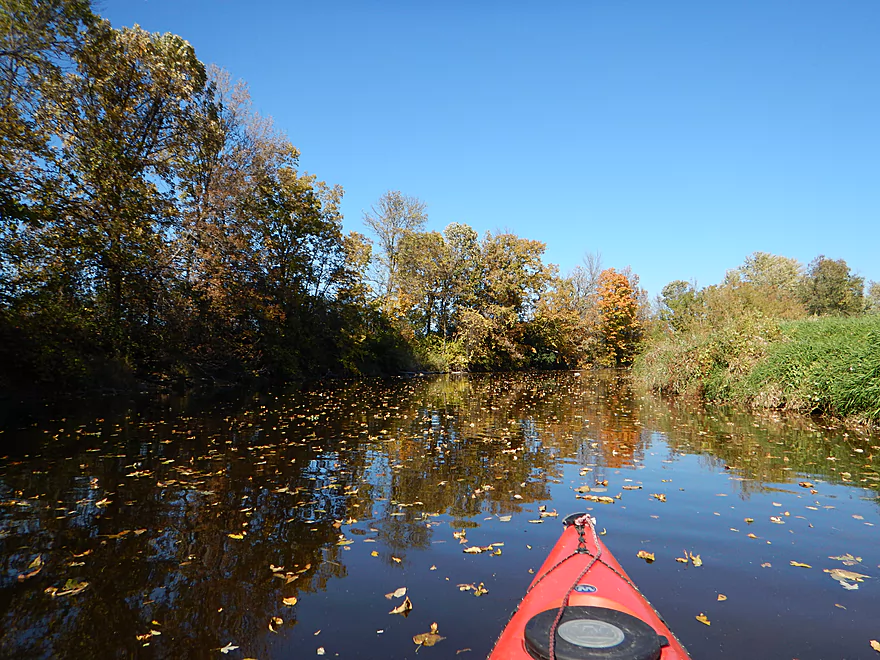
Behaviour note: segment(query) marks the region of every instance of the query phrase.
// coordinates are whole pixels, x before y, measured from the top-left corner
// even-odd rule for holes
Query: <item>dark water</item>
[[[211,400],[96,401],[38,421],[8,420],[0,441],[0,656],[7,658],[292,658],[324,656],[344,658],[484,658],[559,533],[558,518],[540,517],[539,506],[564,514],[590,508],[607,531],[604,541],[696,658],[872,658],[871,639],[880,639],[880,475],[880,438],[809,419],[761,416],[634,395],[623,374],[586,372],[323,383],[301,391]],[[584,485],[617,499],[611,505],[576,500],[574,489]],[[444,640],[417,652],[412,636],[428,631],[435,621]],[[408,617],[388,613],[403,600],[385,598],[403,586],[414,607]],[[868,578],[839,582],[833,568],[856,572]],[[492,545],[502,553],[465,554],[463,547]],[[686,551],[701,556],[702,567],[674,561]],[[482,583],[489,592],[477,597],[457,585]],[[652,565],[636,557],[639,549],[655,553]],[[465,545],[452,534],[465,530]],[[703,612],[712,625],[695,620]]]

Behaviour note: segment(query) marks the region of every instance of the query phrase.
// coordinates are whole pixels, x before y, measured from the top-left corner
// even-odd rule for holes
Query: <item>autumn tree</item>
[[[608,268],[600,274],[598,286],[598,306],[600,319],[599,326],[604,348],[601,363],[611,366],[625,366],[631,364],[641,338],[642,325],[639,319],[639,293],[636,285],[623,273],[618,272],[613,268]]]

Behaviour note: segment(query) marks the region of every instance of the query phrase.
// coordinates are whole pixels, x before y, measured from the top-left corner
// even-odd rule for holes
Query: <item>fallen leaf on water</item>
[[[471,583],[457,585],[460,591],[474,591],[474,596],[478,597],[489,592],[485,587],[483,581],[479,585],[475,585]]]
[[[644,559],[648,563],[652,563],[655,559],[654,553],[651,553],[644,550],[640,550],[637,554],[638,557]]]
[[[583,495],[577,495],[576,498],[599,503],[613,504],[616,500],[614,498],[607,496]]]
[[[697,620],[706,625],[710,627],[711,623],[704,613],[701,613],[695,617],[696,619]]]
[[[271,617],[270,622],[269,620],[268,628],[270,632],[277,633],[277,628],[283,625],[283,620],[279,617]]]
[[[849,553],[848,554],[837,556],[829,556],[829,559],[841,561],[844,565],[851,566],[862,562],[862,557],[856,557]]]
[[[700,555],[695,555],[692,553],[689,554],[690,558],[692,562],[695,567],[699,567],[702,566],[702,561]]]
[[[372,551],[371,554],[372,557],[378,557],[379,555],[380,554],[376,551]]]
[[[402,559],[392,556],[391,558],[394,562],[398,563],[402,563]]]
[[[17,575],[18,581],[23,581],[35,576],[41,572],[43,565],[42,555],[40,554],[27,566],[29,572]]]
[[[386,599],[399,598],[405,595],[407,590],[406,587],[401,587],[392,592],[385,595]]]
[[[224,647],[219,649],[221,653],[226,654],[227,654],[231,651],[235,650],[239,648],[240,647],[232,644],[233,643],[229,643]]]
[[[662,502],[666,502],[666,495],[662,493],[653,493],[652,492],[651,497],[656,499]]]
[[[244,538],[244,533],[239,533],[241,534],[235,533],[231,533],[227,535],[229,538],[236,539],[240,540]]]
[[[136,635],[136,639],[139,641],[145,641],[151,638],[152,636],[161,635],[161,632],[154,630],[150,630],[149,632],[144,634]]]
[[[829,573],[833,580],[844,582],[842,581],[861,582],[865,579],[870,578],[870,576],[842,569],[838,569],[824,569],[824,572]]]
[[[871,648],[880,653],[880,643],[876,640],[870,640],[870,644]]]
[[[771,563],[767,562],[766,563],[762,563],[761,566],[763,568],[768,568],[772,567]]]
[[[295,606],[298,601],[297,597],[293,596],[288,598],[283,598],[283,604],[287,606]]]
[[[89,582],[80,582],[74,579],[68,579],[65,584],[62,590],[55,587],[47,587],[44,591],[53,597],[58,597],[62,596],[75,595],[83,591],[89,586]]]
[[[720,602],[727,600],[727,596],[723,594],[718,594],[717,599]]]
[[[813,483],[804,481],[805,482],[799,482],[799,486],[806,488],[813,488],[814,484]]]
[[[750,524],[754,522],[754,519],[752,518],[745,518],[744,521],[748,524]]]
[[[316,650],[317,655],[321,655],[321,656],[325,655],[325,651],[324,647],[318,647],[317,652]]]
[[[439,635],[437,623],[436,622],[431,624],[430,632],[426,633],[423,633],[413,636],[413,642],[419,646],[432,646],[445,638]]]
[[[793,560],[789,562],[791,566],[807,568],[812,568],[811,565],[804,563],[798,562]]]
[[[642,489],[642,485],[624,485],[621,487],[625,490],[638,490]]]
[[[403,602],[403,603],[388,613],[391,614],[400,614],[406,617],[411,610],[413,609],[413,605],[407,596]]]
[[[750,538],[755,539],[759,538],[754,534],[750,532],[747,536]]]
[[[509,522],[513,516],[509,515],[503,515],[505,516],[500,516],[498,517],[499,521],[504,522]]]

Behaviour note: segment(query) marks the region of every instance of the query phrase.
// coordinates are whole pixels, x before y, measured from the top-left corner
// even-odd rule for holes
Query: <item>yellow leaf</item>
[[[697,620],[704,624],[708,626],[712,624],[711,623],[709,619],[702,613],[701,613],[695,617],[696,619]]]
[[[288,598],[283,598],[283,604],[287,606],[295,606],[298,601],[297,597],[293,596]]]
[[[637,554],[638,557],[644,559],[646,562],[650,563],[654,561],[655,557],[654,553],[650,553],[641,549]]]
[[[244,533],[237,534],[235,533],[231,533],[227,535],[229,536],[227,537],[240,540],[244,538]]]
[[[749,536],[748,537],[753,539],[757,539],[758,538],[755,534],[751,533],[747,535]]]
[[[376,551],[372,551],[371,554],[372,557],[378,557],[379,555],[380,554]]]
[[[666,502],[666,495],[662,493],[652,493],[651,496],[652,497],[662,502]]]
[[[727,596],[723,594],[718,594],[717,600],[720,602],[727,600]]]
[[[441,636],[437,633],[438,628],[436,623],[433,623],[431,627],[431,631],[427,633],[424,633],[413,636],[413,642],[419,646],[432,646],[445,638]]]
[[[880,653],[880,643],[876,640],[870,640],[870,644],[871,648],[879,653]]]
[[[809,568],[813,568],[808,564],[795,561],[791,560],[793,561],[790,561],[790,565],[797,567]]]
[[[402,559],[392,556],[391,558],[394,562],[398,563],[402,563]]]
[[[692,562],[695,567],[699,567],[702,565],[702,561],[700,557],[700,555],[695,555],[692,553],[689,554],[690,558]]]
[[[401,614],[406,617],[411,610],[412,610],[413,606],[409,598],[407,596],[403,602],[403,603],[388,613],[391,614]]]

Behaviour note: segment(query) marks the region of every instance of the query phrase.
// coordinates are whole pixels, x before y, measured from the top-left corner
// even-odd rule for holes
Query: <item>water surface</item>
[[[8,419],[0,440],[0,657],[286,658],[318,656],[346,658],[484,658],[558,535],[562,515],[590,509],[608,546],[695,658],[871,658],[870,639],[880,639],[880,519],[878,505],[880,437],[807,418],[756,415],[633,394],[625,374],[582,372],[325,382],[297,390],[216,398],[83,402],[62,413]],[[434,622],[445,640],[418,651],[411,637],[428,631]],[[388,613],[403,601],[386,595],[405,586],[413,608],[407,617]],[[576,488],[615,499],[612,505],[576,499]],[[702,566],[676,561],[687,553],[700,556]],[[837,568],[869,577],[841,581]],[[492,551],[469,555],[464,548],[492,545]],[[651,565],[636,556],[639,549],[655,553]],[[480,596],[458,586],[483,584]]]

